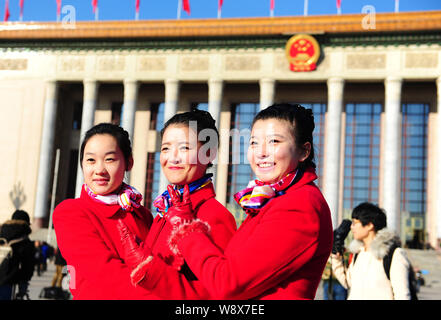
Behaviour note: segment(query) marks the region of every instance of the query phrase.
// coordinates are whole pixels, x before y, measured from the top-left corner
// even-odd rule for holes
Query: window
[[[122,105],[124,105],[120,102],[113,102],[111,108],[111,123],[118,125],[120,125],[121,121]]]
[[[165,190],[159,190],[160,178],[161,171],[160,160],[160,151],[156,152],[148,153],[147,158],[147,162],[145,196],[145,204],[151,206],[152,213],[155,214],[156,210],[153,206],[153,201],[159,194]],[[159,131],[163,128],[164,124],[164,111],[165,103],[151,105],[151,109],[150,130],[154,130]]]
[[[429,104],[402,104],[402,135],[401,188],[401,210],[409,212],[418,216],[423,216],[426,210],[426,199],[427,145],[427,131],[429,111]]]
[[[344,172],[344,184],[343,203],[344,209],[352,209],[360,203],[366,201],[378,203],[379,156],[380,140],[380,118],[382,110],[381,104],[351,103],[346,105],[346,122]]]
[[[75,130],[79,130],[81,129],[82,115],[83,103],[81,102],[76,102],[74,105],[72,123],[72,129]]]
[[[243,103],[241,104],[233,105],[231,115],[231,125],[232,133],[230,137],[230,155],[228,177],[227,202],[230,203],[235,203],[234,194],[247,187],[249,181],[255,178],[247,159],[247,153],[249,141],[252,122],[254,117],[260,110],[259,104]]]

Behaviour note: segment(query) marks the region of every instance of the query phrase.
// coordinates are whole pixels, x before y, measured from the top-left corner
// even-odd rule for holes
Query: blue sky
[[[260,17],[269,16],[270,0],[224,0],[222,11],[222,18],[241,17]],[[99,0],[99,20],[133,20],[135,15],[135,0]],[[141,0],[140,19],[146,20],[163,19],[177,19],[177,6],[178,0]],[[56,21],[56,0],[25,0],[23,21]],[[376,12],[394,12],[395,0],[342,0],[342,13],[361,13],[363,6],[372,5]],[[202,18],[217,18],[217,0],[190,0],[191,12],[189,17],[184,11],[181,15],[181,19]],[[274,16],[296,16],[303,15],[304,0],[275,0]],[[400,11],[414,11],[441,10],[441,0],[400,0],[399,5]],[[62,6],[69,5],[75,7],[76,21],[94,20],[92,9],[91,0],[62,0]],[[336,0],[309,0],[308,15],[336,14]],[[10,21],[19,21],[19,0],[10,0]],[[1,20],[4,14],[5,0],[0,0]]]

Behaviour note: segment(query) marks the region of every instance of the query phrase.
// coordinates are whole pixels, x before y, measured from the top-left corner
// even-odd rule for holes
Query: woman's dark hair
[[[386,227],[387,225],[387,219],[384,210],[380,208],[376,205],[368,202],[363,202],[354,208],[352,212],[352,219],[360,220],[361,224],[365,226],[370,223],[372,223],[376,232]]]
[[[311,149],[308,158],[298,164],[298,167],[303,170],[309,167],[315,168],[314,157],[313,132],[315,127],[313,114],[311,109],[307,109],[298,104],[292,104],[284,103],[282,104],[274,104],[260,111],[254,118],[252,126],[259,120],[276,119],[289,121],[288,122],[292,125],[293,133],[296,145],[301,148],[308,141],[311,145]]]
[[[215,121],[209,112],[195,108],[194,107],[191,111],[182,113],[176,114],[165,123],[163,128],[161,131],[161,140],[164,133],[168,126],[173,125],[177,125],[181,124],[186,126],[190,126],[190,122],[196,122],[197,126],[197,134],[199,135],[200,132],[205,129],[211,129],[216,135],[218,143],[219,141],[219,134],[215,124]],[[206,140],[202,142],[210,142],[210,135],[208,135]]]
[[[101,123],[96,125],[87,131],[84,138],[80,148],[80,161],[81,167],[83,159],[85,146],[90,138],[96,135],[103,134],[108,134],[112,136],[116,139],[118,146],[122,152],[127,166],[130,158],[132,157],[132,149],[130,140],[128,132],[121,127],[117,125],[110,123]]]

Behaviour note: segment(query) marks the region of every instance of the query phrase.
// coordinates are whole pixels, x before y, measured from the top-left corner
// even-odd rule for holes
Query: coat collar
[[[211,198],[215,198],[215,193],[212,181],[211,183],[210,183],[204,187],[190,194],[190,198],[192,205],[193,210],[196,210],[202,203]]]
[[[112,217],[122,209],[119,205],[109,205],[100,203],[91,199],[89,195],[87,193],[83,187],[82,189],[80,199],[81,199],[87,203],[89,207],[92,207],[97,214],[101,216],[106,218],[110,218]]]
[[[313,167],[309,167],[302,171],[304,172],[300,171],[298,172],[302,175],[301,176],[291,187],[289,187],[288,191],[290,191],[298,189],[304,186],[305,185],[310,183],[317,179],[317,176],[314,168]]]
[[[390,248],[394,246],[401,247],[401,241],[399,237],[391,230],[385,228],[378,231],[375,237],[372,241],[369,247],[369,250],[376,258],[381,259],[388,253]],[[353,253],[358,253],[364,249],[364,245],[362,241],[358,240],[353,240],[349,246],[349,251]]]

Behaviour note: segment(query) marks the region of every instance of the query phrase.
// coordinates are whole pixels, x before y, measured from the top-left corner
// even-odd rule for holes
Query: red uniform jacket
[[[211,299],[314,299],[325,266],[331,251],[333,235],[330,210],[320,191],[313,182],[317,178],[313,169],[307,169],[297,183],[289,188],[286,193],[269,201],[258,214],[248,216],[224,250],[215,245],[206,234],[199,232],[190,233],[179,242],[179,248],[191,270],[209,292]],[[174,285],[173,290],[177,293],[193,290],[185,281],[178,282],[161,276],[162,260],[153,258],[146,271],[146,277],[142,284],[155,290],[165,292],[172,281],[180,286]]]
[[[158,296],[165,299],[205,299],[209,298],[209,293],[197,279],[186,264],[182,256],[173,254],[170,248],[168,241],[173,227],[165,219],[157,215],[154,220],[147,238],[146,243],[152,250],[152,254],[164,262],[161,267],[161,278],[167,278],[164,292],[158,291]],[[232,214],[222,205],[215,198],[215,192],[211,183],[205,187],[196,191],[190,195],[192,206],[197,218],[207,223],[210,227],[210,238],[217,247],[224,249],[236,231],[236,223]],[[189,289],[183,291],[180,287],[182,281],[188,282]],[[186,279],[179,279],[183,277]]]
[[[66,200],[59,204],[54,211],[53,220],[59,248],[68,265],[71,280],[70,287],[74,299],[150,299],[155,297],[143,288],[137,288],[132,285],[130,277],[130,268],[123,263],[124,253],[116,223],[117,219],[123,217],[123,221],[129,228],[134,233],[141,239],[145,239],[152,223],[153,218],[150,212],[142,206],[131,213],[125,213],[119,205],[106,205],[93,201],[83,189],[80,198]]]

